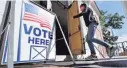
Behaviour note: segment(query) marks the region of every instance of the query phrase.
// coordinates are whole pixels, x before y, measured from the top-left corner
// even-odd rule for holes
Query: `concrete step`
[[[102,67],[100,68],[105,67],[127,67],[127,57],[114,57],[111,59],[108,58],[104,59],[100,59],[96,61],[90,61],[80,60],[76,60],[76,62],[75,63],[77,64],[73,64],[73,62],[71,61],[62,61],[58,62],[57,60],[57,62],[49,61],[46,63],[42,62],[38,63],[33,63],[21,64],[15,65],[15,68],[53,68],[51,67],[55,68],[64,67],[62,68],[67,67],[68,68],[77,67],[75,68],[82,67],[87,67],[85,68],[94,67]],[[0,66],[0,68],[6,68],[6,66]]]

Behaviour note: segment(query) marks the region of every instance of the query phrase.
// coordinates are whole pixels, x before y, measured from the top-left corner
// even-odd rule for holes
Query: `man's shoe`
[[[86,58],[84,59],[88,61],[93,60],[97,60],[97,56],[89,55],[91,56],[89,56]]]
[[[111,57],[111,50],[110,52],[111,49],[110,48],[106,48],[107,55],[108,55],[110,59]]]
[[[112,58],[114,55],[117,48],[117,47],[112,46],[111,48],[106,48],[107,53],[110,58]]]
[[[113,46],[113,47],[110,48],[111,57],[113,57],[115,53],[115,52],[118,48]]]

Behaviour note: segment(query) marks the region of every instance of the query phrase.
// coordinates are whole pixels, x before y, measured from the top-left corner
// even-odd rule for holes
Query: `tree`
[[[100,18],[100,22],[102,27],[102,31],[104,40],[105,41],[111,44],[114,44],[115,40],[116,42],[118,38],[118,36],[116,36],[112,35],[112,29],[121,29],[123,24],[124,24],[122,20],[125,18],[123,15],[121,17],[118,13],[112,14],[108,14],[106,10],[105,12],[103,11],[99,12],[101,13]],[[109,29],[110,29],[110,30],[109,31]]]

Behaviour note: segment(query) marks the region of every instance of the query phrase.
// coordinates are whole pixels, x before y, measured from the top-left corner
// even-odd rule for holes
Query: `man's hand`
[[[73,16],[73,18],[76,18],[76,16]]]
[[[74,18],[78,18],[84,14],[83,12],[82,12],[78,14],[74,16],[72,17]]]
[[[74,17],[71,17],[71,19],[74,19]]]

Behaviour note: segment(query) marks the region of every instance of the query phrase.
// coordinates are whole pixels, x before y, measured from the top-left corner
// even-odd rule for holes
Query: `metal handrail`
[[[117,53],[119,57],[121,52],[122,53],[124,54],[121,56],[127,56],[127,54],[124,52],[127,52],[127,41],[122,41],[124,42],[118,42],[113,45],[117,47],[116,51],[116,55]]]

